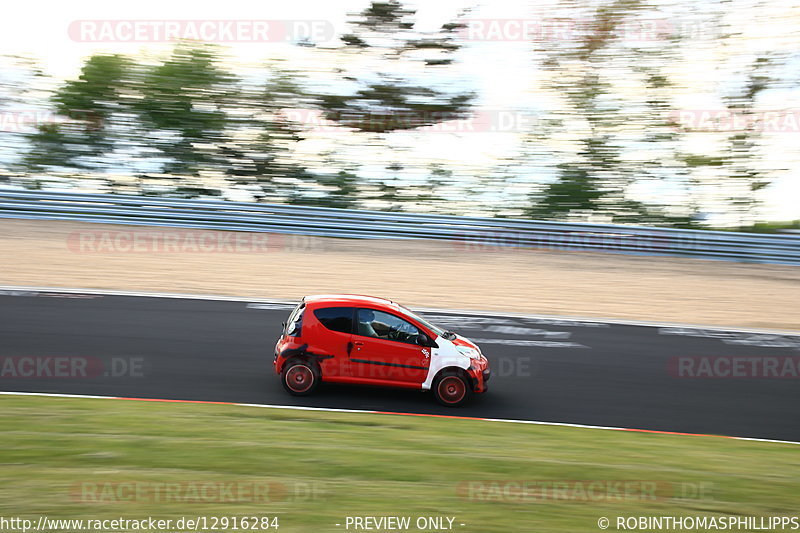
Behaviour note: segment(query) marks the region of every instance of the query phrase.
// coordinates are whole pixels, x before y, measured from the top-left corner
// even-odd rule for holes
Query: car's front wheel
[[[297,396],[303,396],[311,394],[319,384],[320,376],[314,365],[306,361],[298,360],[290,360],[285,364],[281,374],[283,386],[290,394]]]
[[[471,395],[472,391],[469,381],[462,373],[454,371],[445,371],[435,381],[433,385],[432,390],[437,401],[441,404],[450,407],[456,407],[462,405],[468,400]]]

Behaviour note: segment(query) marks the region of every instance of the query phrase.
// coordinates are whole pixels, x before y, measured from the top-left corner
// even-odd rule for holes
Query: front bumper
[[[468,371],[473,383],[473,392],[478,393],[485,393],[488,389],[487,382],[491,376],[491,372],[488,364],[488,360],[485,357],[480,360],[473,360],[468,370]]]

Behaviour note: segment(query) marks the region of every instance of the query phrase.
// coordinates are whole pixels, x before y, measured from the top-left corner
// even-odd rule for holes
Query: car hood
[[[468,339],[457,334],[456,333],[456,338],[451,340],[446,339],[442,337],[438,337],[436,342],[443,351],[448,352],[453,355],[457,355],[461,357],[467,357],[466,355],[462,354],[457,350],[459,346],[472,348],[480,352],[480,348],[474,343]]]
[[[451,341],[454,345],[459,346],[464,346],[472,348],[480,351],[480,349],[475,343],[464,337],[456,334],[456,338]]]

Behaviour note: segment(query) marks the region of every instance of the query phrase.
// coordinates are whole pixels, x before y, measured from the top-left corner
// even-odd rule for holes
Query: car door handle
[[[350,355],[353,349],[354,345],[360,346],[356,349],[359,350],[361,345],[362,347],[364,343],[361,341],[356,341],[354,342],[348,342],[347,347],[347,352],[348,356]]]
[[[365,344],[364,343],[363,341],[353,341],[351,344],[351,346],[355,346],[355,351],[360,351],[361,347]],[[348,355],[350,352],[351,351],[348,351]]]

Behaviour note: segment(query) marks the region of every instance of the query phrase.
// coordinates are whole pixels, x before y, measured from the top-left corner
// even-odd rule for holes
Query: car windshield
[[[447,333],[447,331],[440,327],[433,324],[429,321],[423,318],[409,309],[403,306],[399,306],[404,312],[407,316],[415,320],[432,331],[439,336],[446,337],[445,333]]]

